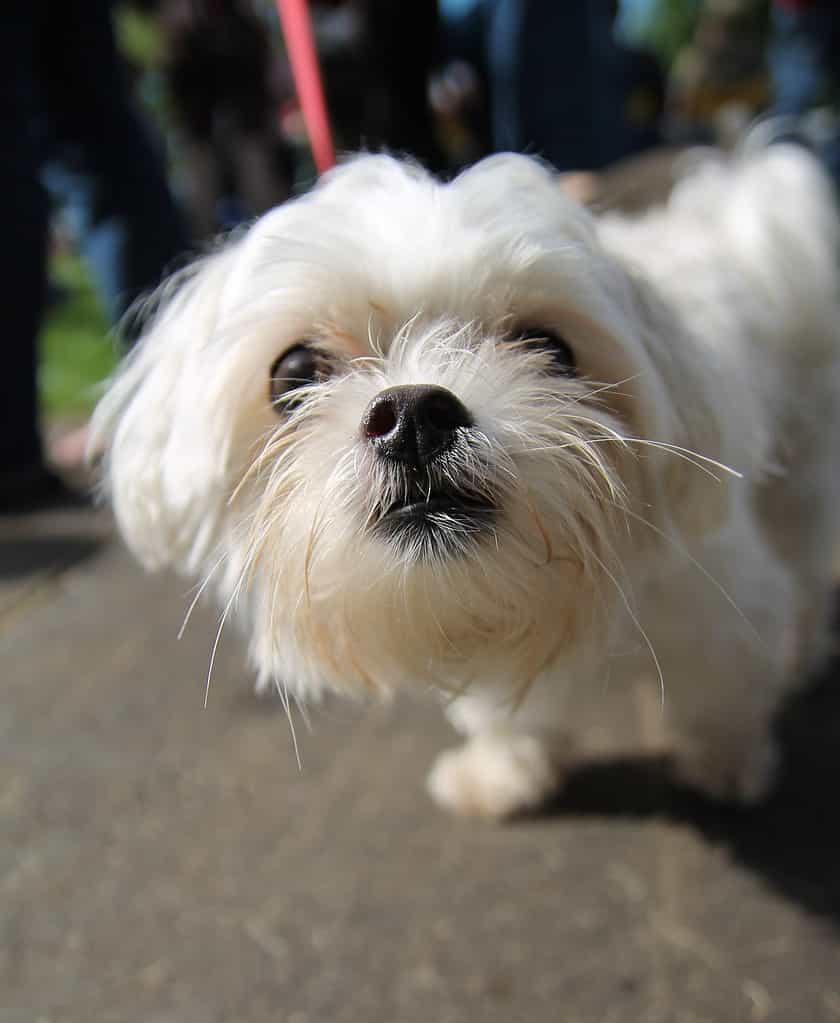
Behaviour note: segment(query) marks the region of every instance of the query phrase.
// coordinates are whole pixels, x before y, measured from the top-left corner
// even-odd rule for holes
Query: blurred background
[[[311,9],[332,125],[338,152],[382,148],[411,155],[441,174],[448,174],[494,150],[513,149],[541,154],[563,171],[598,171],[634,155],[698,142],[732,146],[757,115],[795,115],[797,131],[810,139],[838,174],[838,37],[836,5],[758,0],[593,0],[584,4],[505,0],[314,0]],[[112,5],[114,31],[131,89],[165,165],[169,186],[186,223],[188,251],[197,252],[207,240],[311,185],[315,175],[272,0],[145,0]],[[51,189],[49,308],[42,340],[39,382],[52,440],[83,420],[94,399],[96,383],[111,370],[120,350],[112,343],[115,312],[123,309],[84,261],[85,237],[70,193],[59,184]],[[612,184],[616,202],[644,204],[667,187],[669,163],[653,159]],[[604,184],[582,174],[575,183],[582,198],[594,201]],[[57,445],[59,462],[73,462],[79,447]],[[173,251],[159,268],[158,277],[182,254]]]
[[[366,708],[330,703],[295,721],[303,766],[299,770],[280,701],[256,698],[239,638],[226,630],[216,655],[213,688],[203,711],[208,658],[219,628],[214,609],[198,606],[181,641],[176,634],[194,594],[182,580],[144,576],[115,540],[111,519],[84,499],[86,422],[101,383],[137,336],[132,304],[219,236],[310,187],[316,175],[275,9],[270,0],[63,0],[62,4],[7,0],[0,15],[0,82],[3,332],[0,384],[0,1023],[263,1023],[516,1023],[830,1023],[840,1021],[840,818],[837,811],[840,717],[837,661],[786,709],[778,725],[785,760],[778,791],[755,811],[718,807],[672,787],[664,761],[659,704],[639,689],[625,715],[599,716],[584,737],[581,768],[546,814],[505,827],[443,818],[423,792],[423,773],[453,738],[437,707],[412,703]],[[311,0],[310,9],[337,151],[384,149],[411,156],[445,177],[494,150],[541,154],[564,174],[564,186],[595,209],[639,209],[666,197],[686,146],[734,147],[749,128],[812,147],[840,183],[840,10],[835,0]]]

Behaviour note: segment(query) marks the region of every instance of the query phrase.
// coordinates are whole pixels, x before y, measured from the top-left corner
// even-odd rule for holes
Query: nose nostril
[[[433,385],[402,385],[387,389],[375,397],[366,410],[361,423],[361,434],[372,446],[377,456],[417,468],[425,466],[453,445],[458,428],[472,426],[471,414],[455,395],[443,388]]]
[[[387,436],[396,428],[398,420],[397,412],[392,401],[382,400],[373,405],[365,419],[364,426],[365,436],[371,439]]]
[[[427,398],[422,407],[422,417],[431,428],[445,432],[453,431],[458,428],[470,425],[470,418],[463,405],[452,395],[445,393],[432,393]]]

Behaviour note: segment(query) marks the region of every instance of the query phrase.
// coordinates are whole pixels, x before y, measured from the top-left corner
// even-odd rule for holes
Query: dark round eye
[[[273,363],[270,373],[270,399],[276,410],[280,413],[293,410],[300,402],[289,396],[293,392],[307,385],[317,383],[329,376],[330,366],[329,357],[321,350],[307,343],[301,343],[288,350]]]
[[[512,339],[530,349],[544,352],[552,357],[552,371],[558,374],[569,376],[576,375],[576,361],[574,353],[570,345],[554,331],[541,327],[534,327],[529,326],[520,328],[513,334]]]

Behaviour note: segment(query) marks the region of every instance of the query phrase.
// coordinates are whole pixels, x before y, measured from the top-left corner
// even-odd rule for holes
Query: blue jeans
[[[542,156],[560,170],[598,169],[637,148],[626,118],[626,87],[622,54],[615,42],[608,4],[572,3],[559,0],[440,0],[443,26],[454,54],[481,65],[486,75],[489,92],[492,147],[495,151],[531,152]]]
[[[773,33],[769,50],[769,62],[775,96],[773,110],[774,114],[800,116],[819,106],[833,106],[835,115],[840,117],[840,17],[833,0],[800,10],[789,10],[775,7],[773,11]],[[820,154],[836,184],[840,187],[840,130],[836,129],[820,143]]]
[[[5,236],[0,251],[0,278],[4,292],[4,366],[0,378],[0,475],[37,463],[41,457],[36,383],[37,339],[44,312],[50,191],[64,204],[113,323],[137,296],[158,284],[167,266],[187,248],[188,239],[168,189],[163,163],[134,107],[113,37],[110,0],[66,0],[59,4],[8,0],[0,26],[4,54],[0,66],[0,125],[5,134],[0,159],[0,216]]]

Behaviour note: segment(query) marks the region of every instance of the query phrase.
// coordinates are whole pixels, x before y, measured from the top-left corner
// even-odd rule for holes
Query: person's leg
[[[593,125],[593,87],[592,52],[588,9],[585,4],[557,4],[551,0],[493,0],[488,25],[488,60],[491,93],[494,149],[530,152],[544,157],[560,170],[590,169],[599,165]]]
[[[808,137],[821,156],[836,185],[840,187],[840,51],[840,25],[834,3],[822,2],[809,9],[787,9],[779,5],[773,9],[773,30],[769,51],[769,63],[774,93],[773,116],[800,118],[817,108],[823,107],[833,110],[833,120],[831,114],[819,128],[815,138]]]
[[[189,214],[191,227],[197,238],[211,239],[219,232],[219,203],[222,193],[221,171],[215,148],[210,140],[182,136],[179,143],[181,166],[181,185],[182,199]]]
[[[774,108],[776,113],[799,115],[826,99],[825,63],[832,36],[828,25],[822,26],[822,12],[789,10],[777,6],[773,11],[773,32],[769,49],[769,61],[774,90]]]
[[[527,138],[526,129],[522,121],[523,89],[521,78],[521,52],[524,29],[525,7],[523,0],[488,0],[486,28],[487,67],[488,71],[492,146],[495,151],[520,151],[533,145],[533,140]]]
[[[115,45],[109,0],[66,0],[62,5],[51,5],[51,16],[45,23],[41,65],[55,145],[44,179],[66,205],[68,218],[92,270],[111,321],[116,323],[136,298],[156,286],[176,259],[187,250],[188,240],[183,222],[169,191],[163,159],[131,97],[124,66]]]
[[[366,60],[371,79],[371,92],[366,101],[361,127],[363,146],[374,148],[385,146],[392,152],[410,154],[434,172],[441,170],[445,164],[437,139],[427,91],[430,73],[439,56],[439,20],[436,0],[414,0],[410,3],[395,3],[391,0],[368,0],[366,7]]]
[[[34,66],[35,6],[21,0],[8,5],[3,17],[4,57],[0,65],[0,117],[6,141],[0,164],[0,197],[5,242],[0,248],[0,281],[4,290],[3,365],[0,374],[0,504],[4,503],[13,480],[38,471],[42,459],[38,427],[36,373],[36,343],[44,306],[46,275],[47,198],[39,183],[38,90]]]
[[[488,8],[487,45],[492,111],[494,149],[530,152],[544,157],[560,170],[595,170],[625,154],[627,143],[618,53],[613,40],[609,9],[606,5],[559,3],[554,0],[490,0]]]
[[[268,131],[262,134],[233,133],[230,143],[231,159],[235,170],[238,193],[248,217],[255,217],[282,203],[289,196],[289,184],[280,177],[272,147],[273,139]]]

